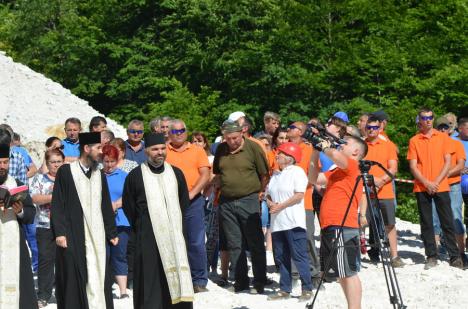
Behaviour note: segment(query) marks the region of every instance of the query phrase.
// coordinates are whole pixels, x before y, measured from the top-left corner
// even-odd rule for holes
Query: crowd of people
[[[242,111],[232,112],[220,128],[221,134],[211,145],[204,132],[190,131],[183,120],[164,116],[153,119],[146,134],[144,122],[136,119],[128,123],[126,140],[113,136],[104,117],[96,116],[90,120],[88,132],[84,132],[79,118],[67,118],[64,128],[66,138],[51,137],[46,140],[42,165],[38,169],[10,124],[0,124],[0,185],[10,190],[23,185],[29,186],[29,196],[13,202],[0,197],[0,297],[7,307],[26,309],[46,307],[54,292],[58,308],[113,308],[113,299],[129,298],[128,289],[132,289],[134,308],[193,308],[194,293],[208,292],[207,285],[209,279],[235,293],[245,291],[261,295],[272,281],[267,275],[267,253],[271,253],[280,276],[279,288],[267,296],[272,301],[290,298],[293,278],[299,277],[303,286],[300,301],[308,301],[322,281],[339,281],[350,308],[360,308],[362,291],[358,273],[361,267],[361,254],[367,252],[370,263],[383,261],[377,239],[382,233],[369,224],[369,240],[363,240],[363,231],[370,221],[383,219],[379,228],[387,233],[392,268],[405,267],[405,262],[399,257],[395,214],[397,205],[395,179],[398,169],[399,149],[385,133],[389,118],[383,110],[361,114],[355,127],[344,111],[337,112],[324,122],[312,117],[308,122],[296,121],[284,126],[279,115],[273,112],[265,112],[263,129],[254,133],[252,120]],[[414,186],[426,259],[424,269],[437,266],[439,253],[446,250],[452,267],[467,269],[466,235],[468,200],[468,117],[457,119],[452,113],[436,118],[432,110],[422,107],[416,116],[414,137],[410,138],[407,156]],[[376,164],[370,170],[377,195],[367,199],[361,183],[357,183],[361,160],[378,163],[386,172]],[[248,259],[252,264],[253,280],[248,275]],[[320,229],[320,243],[314,237],[315,229]],[[113,295],[112,285],[115,281],[119,290]],[[37,287],[33,286],[33,273],[37,275]],[[376,212],[380,218],[370,217]]]

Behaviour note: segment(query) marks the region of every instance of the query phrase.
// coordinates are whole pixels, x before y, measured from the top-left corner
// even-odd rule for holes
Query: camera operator
[[[320,150],[334,162],[337,168],[323,173],[319,173],[319,151],[314,151],[311,156],[309,174],[309,180],[312,184],[326,186],[320,212],[321,236],[321,246],[320,251],[322,270],[329,272],[325,267],[328,259],[331,258],[330,266],[334,273],[327,273],[327,277],[333,276],[340,277],[339,281],[347,300],[348,308],[361,308],[362,287],[358,275],[360,260],[358,209],[362,194],[362,183],[359,183],[353,199],[349,201],[357,178],[360,174],[358,161],[367,154],[367,144],[359,138],[352,136],[345,136],[346,144],[341,145],[339,149],[332,148],[333,144],[331,140],[322,136],[316,136],[312,140],[315,149]],[[343,223],[343,230],[337,242],[337,248],[333,251],[333,245],[340,232],[341,224]],[[350,210],[343,222],[350,201]]]

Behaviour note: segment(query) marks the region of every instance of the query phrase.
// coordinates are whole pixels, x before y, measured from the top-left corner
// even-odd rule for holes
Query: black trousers
[[[38,248],[38,294],[37,292],[38,299],[48,301],[51,296],[55,278],[54,271],[56,251],[56,245],[52,230],[44,228],[36,228],[36,236]]]
[[[231,266],[235,269],[235,285],[239,287],[247,287],[249,283],[248,271],[246,255],[247,246],[251,254],[252,267],[254,276],[254,284],[266,284],[266,255],[264,243],[264,236],[261,228],[260,209],[260,204],[258,198],[258,192],[241,198],[232,200],[220,199],[220,217],[228,248],[230,255]]]
[[[425,253],[427,257],[436,257],[438,252],[435,240],[432,211],[432,199],[434,201],[439,218],[442,230],[445,238],[447,251],[451,258],[460,256],[455,237],[454,222],[453,214],[451,208],[451,204],[449,192],[443,192],[430,195],[425,192],[417,192],[416,195],[417,202],[420,219],[421,235],[425,248]]]

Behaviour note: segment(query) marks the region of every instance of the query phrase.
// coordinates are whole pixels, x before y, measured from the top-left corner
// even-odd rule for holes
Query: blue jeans
[[[204,212],[205,199],[201,194],[192,199],[190,205],[186,210],[184,214],[184,223],[186,228],[187,242],[188,245],[187,250],[193,285],[206,286],[208,281],[207,266],[207,257],[205,245],[205,235]]]
[[[270,226],[270,218],[269,209],[265,200],[264,199],[261,203],[261,216],[262,228],[269,228]]]
[[[462,205],[463,203],[461,188],[460,182],[457,184],[452,184],[450,187],[450,193],[451,207],[454,219],[454,226],[456,235],[463,235],[465,232],[465,227],[463,223]],[[437,235],[441,235],[441,230],[439,218],[436,210],[435,212],[435,205],[433,201],[432,204],[433,213],[434,233]]]
[[[23,228],[25,235],[26,240],[31,251],[31,259],[33,272],[37,272],[38,270],[38,249],[36,237],[36,225],[37,224],[33,223],[31,224],[25,224],[24,223]]]
[[[292,259],[300,275],[302,284],[302,290],[312,290],[312,286],[311,275],[309,265],[308,247],[306,230],[299,227],[297,227],[290,230],[280,231],[272,233],[272,240],[274,256],[278,264],[280,273],[280,289],[285,292],[291,293],[292,288],[291,259]]]

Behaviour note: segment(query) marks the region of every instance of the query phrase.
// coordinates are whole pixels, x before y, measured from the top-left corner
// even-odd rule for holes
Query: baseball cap
[[[378,119],[380,121],[388,120],[389,118],[387,113],[383,110],[379,110],[372,113],[372,115]]]
[[[240,119],[238,118],[244,117],[246,116],[244,112],[240,111],[236,111],[236,112],[231,113],[228,118],[227,120],[234,121],[236,121]]]
[[[224,121],[221,127],[221,131],[224,133],[227,133],[238,132],[242,131],[243,127],[239,125],[240,124],[236,121],[232,121],[228,119],[229,120]]]
[[[347,114],[345,113],[347,112],[339,111],[335,113],[334,116],[339,118],[346,122],[347,124],[349,121],[349,119]]]
[[[436,128],[440,126],[441,125],[445,125],[449,127],[451,126],[451,123],[447,117],[443,116],[440,116],[442,117],[437,118],[435,122],[435,126]]]

